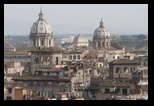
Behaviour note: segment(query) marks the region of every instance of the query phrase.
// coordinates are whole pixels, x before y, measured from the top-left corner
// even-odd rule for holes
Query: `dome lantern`
[[[103,27],[103,22],[101,17],[100,27]]]
[[[39,19],[42,20],[44,15],[42,12],[42,7],[40,8]]]

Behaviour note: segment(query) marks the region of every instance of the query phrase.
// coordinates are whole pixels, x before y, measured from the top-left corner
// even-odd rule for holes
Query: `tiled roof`
[[[148,90],[148,85],[140,85],[141,89],[146,90]]]
[[[131,88],[136,86],[132,83],[126,82],[119,82],[118,80],[116,81],[117,80],[113,81],[110,79],[102,79],[98,80],[97,78],[92,80],[97,80],[98,84],[96,88],[99,87],[97,88],[104,87],[126,87]],[[92,87],[96,86],[97,85],[92,83],[92,85],[91,83]]]
[[[111,45],[113,47],[117,49],[122,49],[123,48],[119,43],[114,41]]]
[[[63,50],[57,47],[47,47],[49,48],[45,48],[39,49],[40,48],[35,48],[32,50],[29,51],[33,52],[39,52],[37,51],[44,52],[62,52]]]
[[[68,52],[64,52],[64,54],[82,54],[82,52],[75,51],[72,51]]]
[[[33,47],[27,46],[25,47],[17,47],[16,51],[21,51],[19,52],[24,51],[28,51],[36,49]]]
[[[51,47],[39,49],[40,48],[30,47],[17,47],[17,50],[15,51],[21,51],[34,52],[40,51],[51,52],[51,51],[54,52],[62,52],[63,50],[57,47]]]
[[[68,79],[62,79],[56,76],[51,76],[37,75],[22,75],[24,76],[19,76],[12,79],[12,80],[19,81],[29,81],[27,80],[34,81],[55,81],[66,82],[70,82],[70,80]]]
[[[15,52],[11,51],[13,52],[4,52],[4,55],[28,55],[30,53],[27,51],[13,51]]]
[[[114,60],[108,63],[111,64],[137,64],[135,61],[127,59],[118,59]]]
[[[17,48],[12,44],[9,42],[5,40],[4,41],[4,46],[6,44],[15,49]]]
[[[61,69],[55,68],[39,68],[35,69],[35,71],[39,71],[48,72],[57,72]]]

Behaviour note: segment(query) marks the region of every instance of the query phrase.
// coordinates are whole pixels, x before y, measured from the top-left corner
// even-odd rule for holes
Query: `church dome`
[[[79,42],[81,43],[84,42],[82,43],[87,42],[89,41],[82,35],[80,34],[74,38],[73,43],[78,43]]]
[[[30,34],[31,32],[31,34],[42,33],[53,33],[52,30],[52,29],[49,23],[45,20],[43,16],[45,15],[42,13],[42,10],[40,10],[39,17],[39,19],[35,22],[33,24],[31,28]]]
[[[103,24],[102,20],[101,18],[100,26],[95,30],[93,36],[95,37],[99,37],[97,38],[101,37],[100,38],[108,36],[110,36],[110,31],[109,33],[108,29],[105,28]]]

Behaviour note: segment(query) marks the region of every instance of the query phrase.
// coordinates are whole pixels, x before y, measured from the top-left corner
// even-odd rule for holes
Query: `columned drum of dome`
[[[29,34],[30,41],[30,45],[33,47],[41,47],[41,48],[54,46],[54,41],[53,32],[51,27],[49,23],[44,19],[44,15],[42,11],[42,10],[41,8],[39,15],[39,19],[35,22],[33,24],[31,28],[30,35]]]
[[[95,48],[99,48],[110,47],[111,46],[110,37],[110,32],[104,27],[102,19],[101,18],[100,26],[94,31],[93,38],[93,47]]]

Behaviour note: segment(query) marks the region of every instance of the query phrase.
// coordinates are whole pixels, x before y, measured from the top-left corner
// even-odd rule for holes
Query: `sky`
[[[104,24],[104,25],[110,32],[112,34],[148,34],[148,4],[4,4],[4,34],[15,34],[19,35],[22,34],[29,35],[33,23],[38,20],[38,16],[41,7],[44,14],[45,19],[51,26],[54,34],[93,34],[95,29],[99,27],[99,24],[102,17]]]

